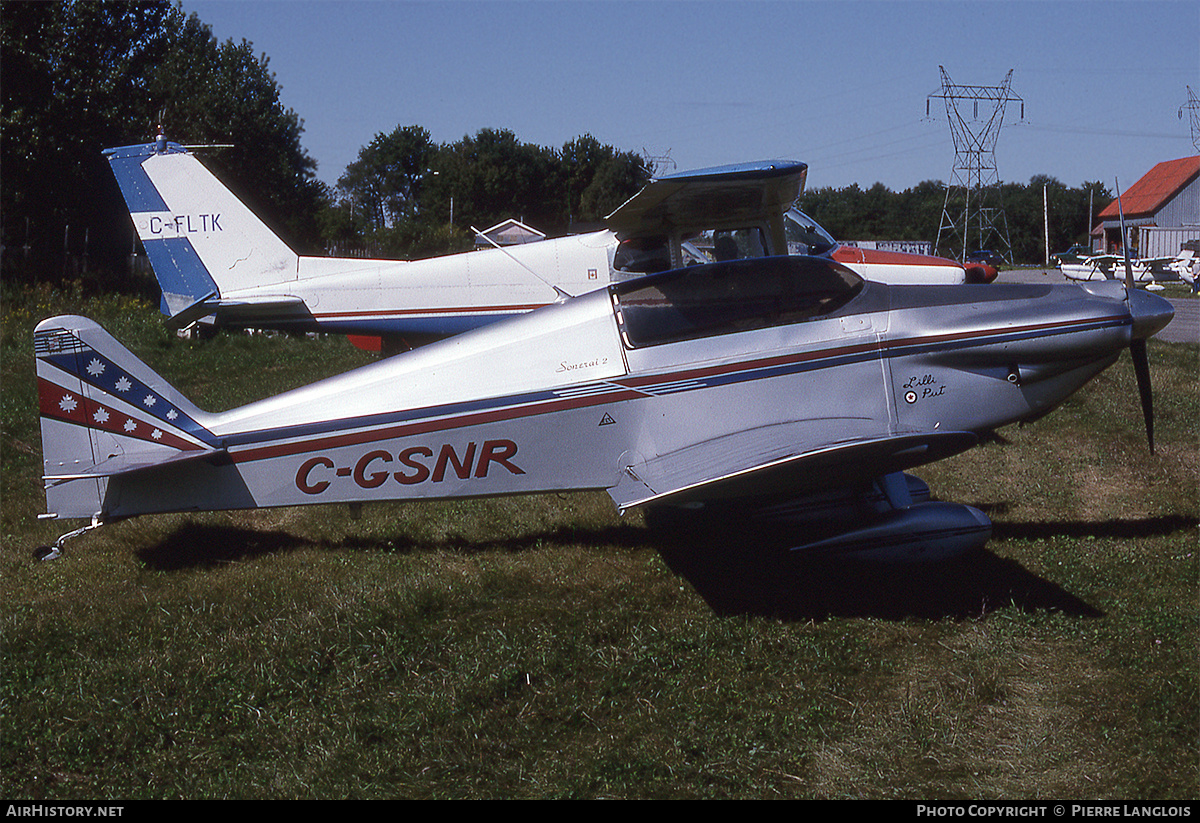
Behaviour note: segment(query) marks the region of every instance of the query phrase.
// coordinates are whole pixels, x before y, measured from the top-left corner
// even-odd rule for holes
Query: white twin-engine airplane
[[[455,334],[644,274],[726,259],[796,254],[825,256],[841,262],[866,279],[895,284],[959,284],[971,279],[961,264],[942,258],[842,247],[812,219],[791,207],[806,183],[807,165],[796,161],[767,161],[682,173],[655,179],[608,217],[603,231],[412,261],[301,256],[294,252],[186,149],[160,136],[157,142],[105,150],[162,291],[162,310],[177,329],[199,321],[219,326],[349,334],[379,340],[385,353]]]

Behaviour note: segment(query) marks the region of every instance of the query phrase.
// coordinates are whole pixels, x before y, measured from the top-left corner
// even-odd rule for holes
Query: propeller
[[[1153,425],[1153,401],[1146,340],[1134,338],[1129,345],[1144,418],[1150,452],[1154,454]],[[1119,186],[1119,182],[1115,179],[1121,230],[1122,246],[1124,254],[1126,298],[1132,311],[1132,303],[1129,296],[1134,287],[1131,263],[1130,259]]]

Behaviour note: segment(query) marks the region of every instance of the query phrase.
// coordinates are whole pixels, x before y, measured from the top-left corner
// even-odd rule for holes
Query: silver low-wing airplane
[[[1152,436],[1145,340],[1169,322],[1173,309],[1158,296],[1114,282],[1078,285],[898,286],[864,280],[842,264],[818,256],[778,256],[698,265],[621,282],[422,347],[319,382],[218,414],[197,408],[96,324],[76,315],[41,321],[35,338],[48,517],[91,521],[37,554],[53,558],[68,538],[107,523],[152,513],[500,495],[573,490],[606,490],[620,511],[638,507],[677,521],[716,512],[777,520],[792,529],[795,549],[867,557],[938,558],[980,546],[990,537],[990,521],[975,508],[930,500],[928,489],[907,470],[961,452],[998,427],[1042,417],[1130,348],[1137,368],[1148,432]]]
[[[842,248],[812,219],[790,207],[804,188],[807,165],[793,161],[767,161],[682,173],[656,179],[607,218],[604,231],[414,261],[303,256],[295,253],[184,147],[160,137],[157,142],[105,150],[162,291],[161,310],[178,329],[197,322],[234,327],[327,332],[377,338],[388,352],[470,329],[640,275],[732,255],[743,257],[794,253],[835,255],[865,278],[888,282],[963,283],[970,277],[960,264],[941,258]]]

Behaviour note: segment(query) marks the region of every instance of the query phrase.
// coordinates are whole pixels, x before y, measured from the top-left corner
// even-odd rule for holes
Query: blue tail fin
[[[109,149],[105,151],[163,294],[163,310],[178,327],[210,313],[209,303],[242,289],[285,283],[296,279],[299,257],[184,147],[161,139],[154,143]]]

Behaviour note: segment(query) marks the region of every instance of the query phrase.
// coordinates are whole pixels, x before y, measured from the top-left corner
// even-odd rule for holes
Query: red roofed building
[[[1200,239],[1200,155],[1159,163],[1127,190],[1120,193],[1120,203],[1115,199],[1098,214],[1099,223],[1092,231],[1093,247],[1100,251],[1117,252],[1121,250],[1121,211],[1130,235],[1130,247],[1140,258],[1170,256],[1180,252],[1183,243]]]

